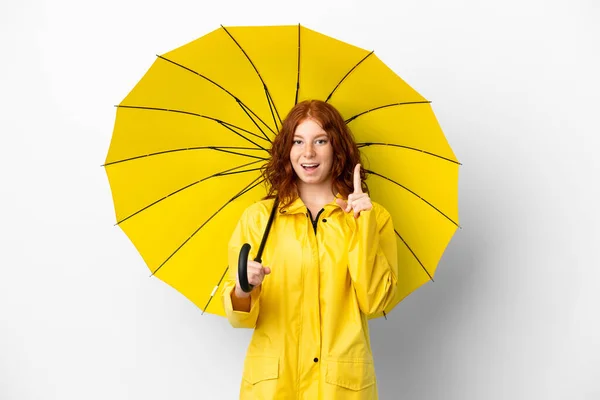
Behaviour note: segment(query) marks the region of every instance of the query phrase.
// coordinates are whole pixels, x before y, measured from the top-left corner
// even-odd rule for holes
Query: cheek
[[[326,155],[327,160],[330,165],[333,164],[333,158],[334,158],[332,149],[330,148]]]
[[[293,151],[293,149],[290,153],[290,158],[289,156],[290,162],[294,168],[296,168],[300,155],[297,151]]]

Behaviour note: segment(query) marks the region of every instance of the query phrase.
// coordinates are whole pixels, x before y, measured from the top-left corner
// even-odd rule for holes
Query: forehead
[[[318,122],[312,119],[308,118],[299,123],[294,132],[294,136],[309,137],[324,135],[328,135],[326,131],[322,128]]]

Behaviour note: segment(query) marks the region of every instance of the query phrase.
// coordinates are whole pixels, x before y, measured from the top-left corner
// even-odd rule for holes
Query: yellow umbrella
[[[160,56],[118,107],[114,130],[105,165],[113,197],[117,222],[136,247],[153,275],[172,286],[206,312],[224,315],[221,301],[212,301],[227,272],[227,243],[238,219],[245,208],[267,194],[259,170],[267,159],[270,145],[288,111],[298,102],[307,99],[323,99],[337,108],[348,123],[362,152],[372,199],[381,204],[391,213],[397,234],[399,265],[398,295],[387,311],[420,286],[433,278],[438,262],[458,225],[457,183],[459,165],[427,101],[385,65],[375,54],[298,25],[267,27],[222,27],[194,41]]]

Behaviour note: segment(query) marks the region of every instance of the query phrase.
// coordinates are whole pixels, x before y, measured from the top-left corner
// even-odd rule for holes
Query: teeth
[[[320,164],[302,164],[303,167],[315,167],[319,165]]]

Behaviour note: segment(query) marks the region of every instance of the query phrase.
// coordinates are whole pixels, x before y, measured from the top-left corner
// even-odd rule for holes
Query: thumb
[[[263,267],[263,271],[265,275],[267,275],[271,273],[271,269],[268,267]]]

